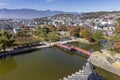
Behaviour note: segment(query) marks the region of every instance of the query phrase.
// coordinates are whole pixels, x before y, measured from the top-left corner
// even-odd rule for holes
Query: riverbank
[[[0,53],[0,57],[2,57],[6,56],[4,57],[8,56],[19,53],[27,52],[28,51],[32,51],[38,49],[51,47],[58,43],[62,44],[66,44],[70,42],[74,42],[79,41],[82,39],[80,38],[76,39],[74,39],[65,41],[61,41],[48,43],[49,42],[43,42],[44,45],[37,46],[29,47],[22,48],[12,49],[14,50],[7,49],[8,51],[4,53]]]
[[[117,75],[120,76],[120,68],[112,65],[116,62],[111,56],[109,56],[103,53],[98,52],[94,52],[90,57],[91,58],[89,58],[92,64],[107,71],[108,71]]]
[[[0,53],[0,57],[5,57],[10,56],[15,54],[22,53],[30,51],[33,51],[37,49],[34,47],[26,47],[28,48],[18,49],[14,50],[5,52],[6,53]]]

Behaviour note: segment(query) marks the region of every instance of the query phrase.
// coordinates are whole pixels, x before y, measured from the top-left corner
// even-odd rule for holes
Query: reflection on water
[[[65,49],[57,47],[53,47],[65,54],[72,56],[74,56],[85,59],[86,61],[87,59],[87,57],[83,56],[79,53],[79,55],[77,52],[73,51],[69,51]]]
[[[71,42],[73,43],[68,43],[68,44],[76,46],[84,49],[92,52],[95,51],[99,51],[103,48],[102,47],[101,45],[97,43],[93,44],[88,44],[77,42]]]
[[[62,78],[72,74],[73,73],[74,73],[80,69],[82,69],[82,68],[85,63],[87,59],[87,58],[79,54],[75,54],[74,52],[69,52],[69,51],[54,47],[55,48],[48,48],[42,49],[32,52],[21,55],[16,55],[12,57],[9,57],[5,59],[1,59],[0,62],[0,80],[57,80],[62,79]],[[103,70],[96,68],[96,71],[106,78],[106,80],[119,80],[117,76],[113,74],[112,75],[108,72],[106,72]],[[84,49],[88,50],[92,49],[96,50],[100,50],[101,46],[97,45],[97,44],[92,46],[90,45],[80,43]],[[76,43],[72,43],[70,44],[78,46],[80,44]],[[116,77],[114,78],[109,78],[111,77]]]
[[[0,74],[4,74],[8,73],[13,70],[14,70],[18,67],[17,66],[16,62],[15,62],[13,57],[9,57],[5,59],[1,59],[0,62]]]
[[[44,48],[46,49],[42,49],[29,53],[28,55],[27,53],[23,55],[18,55],[8,58],[4,60],[5,59],[0,60],[1,64],[0,65],[0,80],[57,80],[62,79],[62,78],[72,74],[80,69],[82,69],[82,66],[85,64],[86,60],[85,58],[79,55],[76,55],[70,52],[70,53],[63,50],[61,50],[54,48]]]
[[[120,80],[120,76],[114,74],[100,68],[95,66],[95,68],[96,72],[100,74],[100,75],[104,77],[105,80]]]

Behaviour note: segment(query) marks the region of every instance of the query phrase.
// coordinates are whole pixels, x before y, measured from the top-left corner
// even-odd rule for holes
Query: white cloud
[[[45,1],[50,2],[54,1],[56,0],[47,0]]]
[[[0,0],[0,2],[7,2],[11,0],[9,0]]]
[[[7,1],[11,1],[13,0],[0,0],[0,1],[4,2],[3,1],[5,2]]]
[[[11,3],[9,2],[13,0],[0,0],[0,7],[4,7],[9,5]]]
[[[10,4],[7,3],[0,3],[0,6],[6,6]]]

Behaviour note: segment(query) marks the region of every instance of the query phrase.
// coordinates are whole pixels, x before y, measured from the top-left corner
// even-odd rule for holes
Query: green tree
[[[120,17],[118,20],[117,18],[117,23],[115,28],[115,32],[116,34],[120,34]]]
[[[69,36],[78,37],[79,37],[80,27],[78,26],[68,26],[67,28]]]
[[[39,40],[40,39],[44,41],[48,40],[47,39],[47,36],[49,32],[49,28],[45,27],[41,28],[39,36]]]
[[[31,35],[27,33],[29,32],[25,31],[22,31],[24,32],[17,33],[16,36],[24,37],[29,36]]]
[[[56,31],[51,31],[53,32],[49,32],[48,36],[47,34],[48,37],[47,37],[50,42],[55,41],[60,38],[58,38],[58,35]]]
[[[87,38],[91,35],[89,31],[85,29],[84,29],[80,32],[80,36],[84,38]]]
[[[118,20],[117,18],[117,23],[115,29],[114,33],[115,31],[115,34],[109,38],[111,39],[109,40],[116,42],[120,42],[120,17]]]
[[[112,40],[116,42],[120,42],[120,18],[118,19],[117,20],[117,24],[115,28],[115,35],[112,36],[111,39]]]
[[[0,52],[2,49],[2,44],[0,44]]]
[[[13,44],[15,40],[14,39],[13,35],[10,33],[9,33],[5,30],[1,30],[0,33],[0,45],[4,51],[5,52],[7,47],[11,47]]]
[[[41,26],[36,26],[35,31],[33,31],[33,35],[38,36],[39,36],[39,35],[41,31]]]
[[[120,42],[120,34],[116,34],[113,36],[111,36],[110,40],[116,42]]]
[[[103,36],[103,35],[102,31],[98,30],[94,32],[93,37],[95,40],[95,41],[99,42],[100,40],[104,39]]]
[[[73,31],[71,30],[68,31],[69,36],[73,36]]]
[[[120,45],[119,47],[120,43],[120,18],[118,19],[117,20],[117,24],[115,28],[115,35],[112,36],[111,39],[113,41],[114,47],[117,51],[118,50],[119,53],[120,49]]]

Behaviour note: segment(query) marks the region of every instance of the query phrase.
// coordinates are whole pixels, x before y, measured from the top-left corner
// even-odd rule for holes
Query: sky
[[[113,10],[117,11],[120,10],[120,0],[0,0],[0,9],[4,8],[13,9],[17,9],[26,8],[30,9],[43,10],[58,10],[68,12],[88,12],[103,11],[115,11]]]

